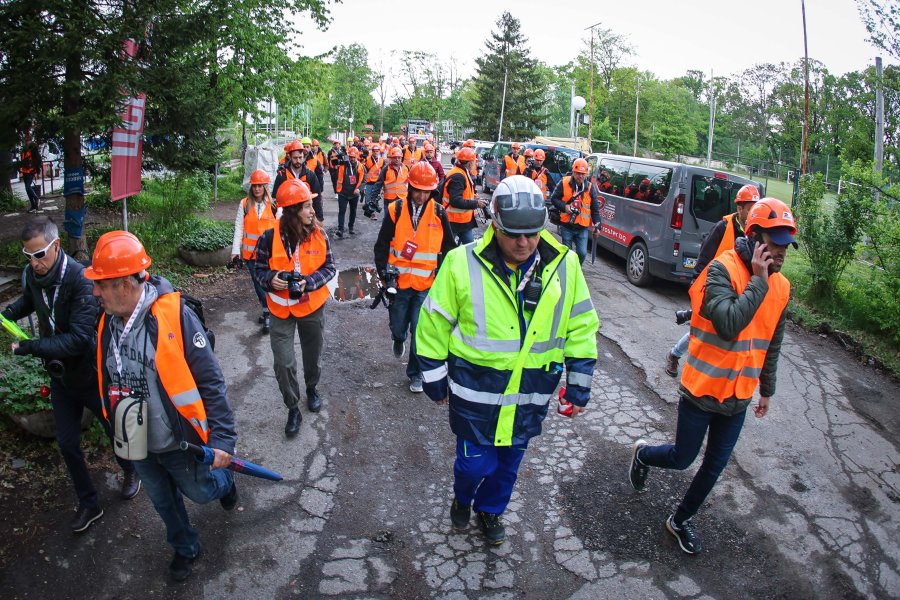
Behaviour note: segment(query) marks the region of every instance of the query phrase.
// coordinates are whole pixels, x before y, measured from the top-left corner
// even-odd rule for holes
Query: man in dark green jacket
[[[736,239],[734,250],[728,250],[712,261],[696,280],[690,291],[693,312],[687,363],[682,374],[676,439],[675,443],[651,447],[643,440],[637,440],[633,446],[629,480],[637,491],[643,490],[650,467],[686,470],[696,459],[708,431],[707,448],[701,465],[678,508],[666,521],[666,528],[677,540],[683,551],[694,555],[701,551],[700,540],[690,521],[707,497],[729,460],[742,428],[746,411],[758,386],[760,397],[754,412],[759,419],[767,414],[770,398],[775,392],[777,363],[783,338],[790,284],[780,273],[789,245],[795,245],[794,236],[796,229],[790,209],[777,199],[765,198],[754,205],[746,221],[747,237]]]

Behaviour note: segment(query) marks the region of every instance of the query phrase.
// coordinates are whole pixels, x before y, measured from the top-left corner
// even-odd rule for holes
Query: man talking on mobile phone
[[[729,460],[742,428],[746,411],[758,386],[759,400],[753,411],[758,419],[766,416],[775,389],[777,364],[783,337],[790,284],[781,272],[789,244],[795,246],[796,225],[791,211],[782,201],[765,197],[751,208],[746,221],[746,237],[737,239],[734,247],[712,260],[690,288],[692,315],[687,361],[682,374],[675,443],[651,447],[641,438],[633,444],[629,478],[634,490],[643,491],[650,467],[684,470],[694,462],[706,436],[708,445],[701,464],[677,510],[667,518],[666,527],[686,553],[695,554],[702,550],[701,541],[690,521],[711,491]]]

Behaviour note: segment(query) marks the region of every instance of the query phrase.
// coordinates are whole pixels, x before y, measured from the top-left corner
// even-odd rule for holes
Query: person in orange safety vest
[[[378,196],[383,188],[385,206],[398,198],[406,198],[407,190],[406,182],[410,171],[402,162],[403,152],[399,146],[392,146],[388,151],[388,164],[383,167],[376,182],[369,192],[364,209],[365,216],[375,220],[375,212],[380,212],[381,209],[378,202]]]
[[[477,225],[475,218],[475,211],[483,208],[487,205],[487,201],[476,196],[473,180],[473,174],[477,171],[475,151],[469,147],[463,147],[456,154],[456,163],[447,174],[442,191],[442,202],[447,213],[451,228],[460,246],[474,241],[474,230]]]
[[[531,178],[538,186],[546,202],[548,200],[549,190],[551,183],[550,174],[547,168],[543,166],[546,156],[544,149],[536,149],[533,154],[531,163],[527,165],[523,174],[527,177]]]
[[[701,507],[727,464],[738,439],[755,392],[759,390],[759,399],[754,409],[755,416],[762,419],[767,413],[775,390],[777,365],[783,340],[790,283],[780,272],[797,230],[792,212],[782,201],[765,197],[753,205],[746,220],[746,237],[736,239],[734,247],[711,261],[690,288],[692,311],[688,357],[682,373],[676,443],[650,447],[642,438],[633,443],[629,480],[636,490],[643,490],[650,467],[685,470],[694,462],[706,437],[706,448],[702,462],[679,506],[667,519],[666,527],[684,552],[694,554],[701,552],[702,546],[691,519]]]
[[[407,334],[411,339],[406,373],[410,380],[410,391],[422,392],[422,374],[416,358],[415,333],[420,309],[430,288],[440,264],[440,258],[456,246],[446,212],[433,198],[439,182],[437,174],[431,165],[423,160],[415,163],[409,173],[407,197],[398,199],[384,207],[387,215],[383,221],[374,249],[375,264],[382,281],[386,280],[386,272],[390,266],[397,278],[396,291],[389,305],[393,355],[401,359]]]
[[[267,301],[271,316],[271,339],[275,376],[288,412],[285,434],[290,439],[298,434],[302,418],[299,407],[300,392],[294,346],[294,331],[299,332],[308,409],[312,412],[319,412],[323,402],[316,388],[321,375],[320,360],[324,342],[325,315],[324,306],[330,295],[327,284],[335,277],[336,272],[329,241],[325,231],[316,224],[309,188],[301,181],[293,180],[285,183],[279,199],[282,214],[275,226],[264,233],[258,243],[254,276],[267,293]]]
[[[262,314],[259,320],[264,334],[269,333],[269,312],[263,290],[252,276],[256,254],[256,245],[263,232],[273,227],[276,220],[276,212],[268,188],[270,177],[265,171],[258,169],[252,173],[249,180],[250,194],[239,203],[235,219],[233,241],[231,255],[232,264],[237,265],[241,261],[245,262],[250,272],[255,291],[262,308]]]
[[[94,283],[93,293],[105,311],[98,322],[97,367],[103,411],[115,431],[114,452],[129,457],[166,529],[166,536],[175,552],[168,571],[172,579],[180,582],[191,575],[192,564],[200,552],[199,534],[191,527],[182,497],[186,496],[201,505],[218,499],[225,510],[233,510],[239,499],[231,470],[225,469],[230,465],[237,440],[234,415],[228,399],[224,376],[201,321],[166,279],[148,274],[151,261],[139,239],[126,231],[111,231],[101,236],[96,245],[91,266],[86,268],[83,275]],[[198,463],[180,446],[181,441],[206,446],[213,454],[212,465]],[[144,416],[132,427],[127,416],[136,412]]]
[[[587,254],[587,243],[589,232],[593,232],[593,238],[600,235],[600,210],[602,205],[599,193],[596,188],[588,178],[589,166],[585,159],[579,158],[573,161],[572,175],[563,177],[552,193],[550,200],[560,214],[560,234],[564,245],[576,251],[582,264]]]
[[[520,175],[524,173],[526,166],[525,158],[519,154],[520,148],[520,143],[514,142],[511,147],[511,151],[504,156],[504,171],[502,174],[501,180],[505,177],[510,177],[514,175]]]

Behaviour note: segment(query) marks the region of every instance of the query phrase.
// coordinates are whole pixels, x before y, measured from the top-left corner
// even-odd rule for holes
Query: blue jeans
[[[451,222],[451,231],[457,239],[459,245],[470,243],[474,241],[474,228],[470,228],[465,230],[456,230]]]
[[[454,467],[454,492],[456,500],[466,507],[474,501],[474,511],[501,515],[508,505],[517,476],[518,470],[526,450],[526,446],[503,446],[479,445],[457,437],[457,455]]]
[[[393,341],[406,341],[408,331],[411,338],[409,356],[406,372],[408,377],[421,377],[421,372],[416,355],[415,335],[420,309],[429,291],[418,291],[411,288],[399,289],[389,309],[389,321]]]
[[[688,330],[683,336],[675,345],[671,350],[671,354],[677,358],[682,358],[687,351],[689,344],[690,333]]]
[[[589,229],[582,227],[574,229],[564,225],[560,227],[560,232],[563,245],[575,251],[579,259],[580,263],[583,263],[587,254],[587,245]]]
[[[348,231],[354,231],[354,226],[356,218],[357,207],[359,195],[347,195],[339,194],[337,199],[338,201],[338,226],[337,231],[344,232],[344,221],[348,206],[349,204]]]
[[[200,464],[184,452],[177,450],[164,453],[149,453],[146,459],[134,462],[135,467],[156,510],[166,526],[168,542],[178,554],[188,557],[195,557],[200,550],[199,537],[195,529],[191,527],[183,499],[184,495],[199,504],[204,504],[223,497],[230,491],[234,477],[231,471],[224,469],[211,470],[209,466]]]
[[[32,209],[39,209],[39,198],[38,194],[34,189],[35,174],[27,174],[23,173],[22,178],[28,200]]]
[[[263,309],[264,314],[269,312],[266,300],[266,293],[260,284],[253,275],[255,271],[256,260],[250,259],[245,262],[251,277],[256,295]]]
[[[683,470],[689,467],[696,459],[708,431],[707,447],[701,464],[675,514],[675,523],[680,523],[692,517],[700,508],[727,464],[743,427],[746,411],[729,416],[704,411],[682,397],[679,403],[675,444],[642,448],[638,457],[641,463],[651,467]]]

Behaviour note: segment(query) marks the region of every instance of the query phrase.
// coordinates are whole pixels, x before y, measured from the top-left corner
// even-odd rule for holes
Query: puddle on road
[[[379,291],[379,279],[374,266],[361,266],[342,270],[338,274],[332,294],[334,299],[343,302],[362,300],[370,300],[376,297]]]

